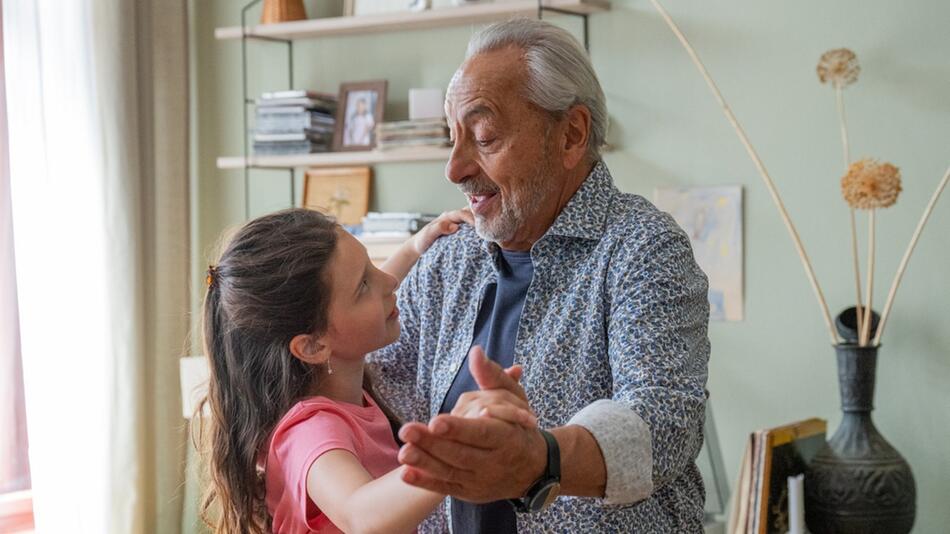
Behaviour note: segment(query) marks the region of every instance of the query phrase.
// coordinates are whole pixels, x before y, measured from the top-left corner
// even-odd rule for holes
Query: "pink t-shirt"
[[[397,455],[398,450],[389,422],[381,410],[364,390],[365,407],[339,402],[321,396],[308,398],[295,404],[278,423],[271,438],[265,467],[266,505],[273,518],[273,532],[280,534],[316,533],[336,533],[341,532],[319,509],[307,495],[307,476],[310,466],[322,454],[333,449],[343,449],[355,455],[364,467],[374,478],[378,478],[399,466]]]

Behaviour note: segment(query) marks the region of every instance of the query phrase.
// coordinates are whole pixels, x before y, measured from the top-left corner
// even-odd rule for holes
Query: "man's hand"
[[[492,417],[466,418],[443,414],[432,419],[428,425],[415,422],[404,425],[399,434],[405,444],[399,452],[399,461],[407,466],[402,479],[410,484],[472,502],[484,502],[521,497],[528,487],[540,477],[546,465],[546,443],[534,425],[516,424]],[[469,354],[469,368],[481,391],[467,397],[460,411],[467,414],[477,406],[479,415],[484,411],[509,414],[528,410],[526,395],[517,380],[522,372],[518,366],[507,371],[486,358],[480,348],[476,347]]]

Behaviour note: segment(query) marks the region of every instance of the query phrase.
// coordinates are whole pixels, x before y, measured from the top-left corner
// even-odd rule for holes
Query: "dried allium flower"
[[[862,159],[851,164],[846,175],[841,180],[842,193],[845,200],[854,209],[872,209],[889,207],[895,203],[899,194],[902,190],[900,172],[898,168],[888,162],[880,163],[872,159]]]
[[[832,82],[833,85],[844,87],[853,83],[857,80],[860,69],[855,53],[846,48],[842,48],[827,51],[821,57],[817,67],[817,72],[821,83]]]

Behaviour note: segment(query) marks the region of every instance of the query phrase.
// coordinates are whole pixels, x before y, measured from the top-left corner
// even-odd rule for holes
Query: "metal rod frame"
[[[544,11],[578,17],[582,17],[583,29],[583,41],[585,50],[589,53],[590,51],[589,38],[589,28],[588,23],[589,15],[585,13],[579,13],[551,6],[544,5],[543,0],[537,0],[537,18],[542,21]]]
[[[249,127],[248,106],[256,104],[255,100],[249,97],[248,78],[247,40],[254,40],[283,43],[287,44],[288,62],[288,88],[292,89],[294,84],[293,51],[293,41],[289,39],[284,39],[248,34],[248,29],[246,21],[248,11],[263,0],[252,0],[241,9],[241,21],[242,35],[241,39],[242,61],[243,126],[242,131],[243,146],[244,204],[245,220],[250,218],[250,166],[248,161],[249,153]],[[289,183],[291,206],[296,206],[295,168],[289,167]]]

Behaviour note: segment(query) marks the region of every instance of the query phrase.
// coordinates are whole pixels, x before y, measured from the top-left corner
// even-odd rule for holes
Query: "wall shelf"
[[[243,152],[241,156],[219,157],[216,164],[218,169],[239,169],[243,171],[245,216],[249,218],[251,211],[250,173],[252,169],[280,169],[288,171],[290,200],[291,205],[296,205],[296,173],[298,168],[370,165],[405,162],[447,162],[452,149],[444,147],[417,147],[386,151],[336,152],[275,156],[256,156],[251,154],[248,135],[250,131],[249,108],[255,102],[249,96],[247,47],[249,42],[256,41],[280,42],[286,45],[287,55],[288,88],[294,88],[294,65],[293,56],[294,40],[310,38],[390,32],[486,23],[522,16],[541,19],[545,13],[574,16],[582,20],[583,43],[585,50],[589,50],[588,18],[591,14],[608,11],[610,7],[610,0],[509,0],[413,12],[407,11],[373,15],[321,18],[262,25],[249,24],[248,12],[263,0],[250,0],[240,10],[240,26],[216,28],[215,37],[220,40],[238,40],[241,44],[241,66],[243,105]]]
[[[330,152],[311,154],[268,156],[248,156],[246,163],[244,157],[218,157],[217,162],[218,169],[242,169],[246,167],[261,168],[285,169],[300,167],[324,167],[362,165],[372,165],[382,163],[415,162],[431,161],[446,162],[450,156],[451,148],[445,147],[421,147],[417,148],[402,148],[398,149],[344,152]]]
[[[429,10],[418,12],[401,12],[375,15],[323,18],[272,24],[247,26],[246,37],[289,40],[333,36],[422,29],[467,24],[475,24],[523,16],[536,17],[538,12],[538,0],[519,0],[497,3],[490,3]],[[610,10],[609,0],[546,0],[542,3],[545,9],[579,15],[585,15]],[[218,28],[214,31],[218,40],[242,38],[242,26]]]

